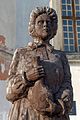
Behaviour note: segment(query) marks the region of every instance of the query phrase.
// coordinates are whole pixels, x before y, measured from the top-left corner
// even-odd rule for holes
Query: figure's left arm
[[[64,114],[65,112],[69,113],[72,107],[73,95],[73,90],[71,80],[71,76],[69,64],[65,54],[63,53],[61,53],[61,58],[63,67],[64,75],[64,79],[58,92],[56,95],[56,98],[61,105],[63,109],[62,113]]]

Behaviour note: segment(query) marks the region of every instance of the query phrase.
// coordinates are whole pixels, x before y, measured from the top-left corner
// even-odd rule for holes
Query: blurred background
[[[80,84],[80,0],[34,0],[36,1],[28,0],[0,0],[0,94],[0,120],[7,120],[7,115],[11,105],[6,99],[6,92],[7,78],[10,62],[11,64],[12,57],[15,50],[17,48],[26,46],[28,42],[32,40],[33,39],[29,36],[28,29],[29,17],[32,10],[33,9],[38,6],[47,6],[51,7],[55,9],[58,15],[58,29],[57,34],[54,39],[53,39],[50,41],[53,46],[57,49],[65,51],[66,54],[69,62],[72,76],[72,82],[74,93],[74,99],[73,106],[72,110],[70,114],[70,119],[73,120],[79,120],[80,118],[80,96],[79,92]]]

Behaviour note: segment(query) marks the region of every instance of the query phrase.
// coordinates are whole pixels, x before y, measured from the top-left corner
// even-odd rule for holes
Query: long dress
[[[11,102],[12,102],[12,106],[10,111],[8,117],[9,120],[69,120],[69,113],[72,106],[73,95],[73,91],[71,83],[71,75],[69,66],[68,61],[65,55],[62,51],[56,50],[50,45],[45,44],[37,45],[34,44],[32,47],[28,46],[24,48],[20,48],[15,51],[12,62],[10,66],[8,81],[7,92],[6,98]],[[35,56],[40,58],[41,63],[39,63],[43,66],[46,74],[44,79],[38,80],[35,82],[29,81],[23,76],[23,72],[24,72],[29,68],[33,67],[35,63],[33,62],[32,61],[32,60]],[[49,101],[52,106],[53,106],[54,110],[53,109],[49,110],[46,109],[47,105],[49,105]],[[61,104],[61,108],[57,107],[56,108],[57,104]],[[47,99],[47,103],[46,101]]]

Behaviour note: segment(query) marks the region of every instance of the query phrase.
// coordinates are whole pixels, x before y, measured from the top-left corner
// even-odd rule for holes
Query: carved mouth
[[[48,32],[48,30],[49,29],[45,28],[42,30]]]

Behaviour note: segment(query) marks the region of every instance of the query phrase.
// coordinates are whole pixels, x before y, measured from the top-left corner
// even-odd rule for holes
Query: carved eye
[[[42,20],[38,21],[38,25],[42,25],[44,22],[45,21]]]
[[[49,20],[43,21],[45,20],[41,20],[37,22],[37,25],[41,26],[42,25],[51,25],[51,21]]]

